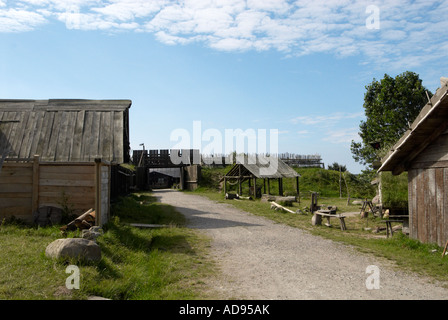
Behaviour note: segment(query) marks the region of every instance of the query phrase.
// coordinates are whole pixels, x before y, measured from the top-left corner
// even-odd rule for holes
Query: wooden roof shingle
[[[445,131],[448,127],[448,79],[441,77],[441,86],[430,100],[421,111],[410,127],[405,133],[391,149],[386,156],[381,159],[382,166],[377,171],[392,171],[393,175],[397,175],[404,171],[408,170],[411,163],[420,153],[424,151],[426,147]]]
[[[129,158],[129,116],[128,111],[132,103],[132,100],[88,100],[54,99],[50,100],[0,100],[0,154],[8,153],[8,158],[31,158],[38,154],[42,162],[92,162],[96,158],[117,163],[127,162]]]
[[[267,158],[262,157],[258,156],[254,157],[249,157],[245,156],[244,161],[233,166],[225,176],[228,177],[235,177],[239,176],[239,166],[241,166],[241,176],[247,176],[252,175],[258,178],[292,178],[301,176],[297,172],[277,157],[272,156]]]

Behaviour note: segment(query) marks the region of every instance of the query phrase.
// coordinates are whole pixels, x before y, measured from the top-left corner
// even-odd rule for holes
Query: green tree
[[[363,106],[365,110],[366,120],[360,123],[360,135],[362,142],[351,141],[351,150],[354,160],[362,164],[370,166],[372,169],[374,162],[379,160],[380,156],[384,155],[385,150],[390,148],[405,132],[428,101],[427,94],[432,97],[432,94],[422,85],[422,81],[416,73],[408,71],[398,75],[394,78],[386,74],[382,80],[378,81],[375,79],[367,86]]]
[[[331,165],[328,165],[328,170],[332,170],[337,171],[341,170],[341,172],[345,172],[347,169],[345,165],[340,165],[339,163],[335,162]]]

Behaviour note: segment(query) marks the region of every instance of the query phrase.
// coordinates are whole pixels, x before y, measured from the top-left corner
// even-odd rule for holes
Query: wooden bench
[[[394,222],[398,223],[402,223],[405,221],[401,220],[389,219],[391,220],[385,220],[381,222],[387,223],[386,224],[386,230],[387,238],[389,238],[389,233],[392,237],[393,236],[393,232],[392,223]]]
[[[324,216],[327,220],[326,226],[331,227],[330,220],[332,218],[339,218],[340,222],[340,227],[342,231],[347,230],[345,222],[345,216],[340,214],[330,213],[333,210],[317,210],[319,211],[315,211],[312,220],[312,224],[315,225],[321,225],[322,219]]]

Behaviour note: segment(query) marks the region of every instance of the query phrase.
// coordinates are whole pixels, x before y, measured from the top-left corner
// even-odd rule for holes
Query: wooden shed
[[[270,181],[275,178],[278,181],[279,195],[283,196],[283,178],[291,178],[295,179],[296,185],[296,192],[299,196],[299,174],[280,159],[272,156],[269,161],[275,161],[275,171],[265,169],[269,168],[274,163],[268,162],[262,158],[257,157],[249,157],[245,156],[244,161],[235,164],[225,175],[220,181],[224,181],[224,193],[226,193],[227,183],[230,181],[235,181],[238,185],[238,189],[240,196],[242,193],[242,183],[248,181],[250,191],[252,182],[256,187],[257,179],[263,179],[263,193],[270,194]],[[252,195],[257,196],[257,191],[255,187],[252,187]]]
[[[408,174],[409,233],[411,237],[426,243],[436,243],[440,246],[444,245],[448,239],[448,78],[441,78],[441,86],[422,110],[405,134],[400,139],[383,159],[379,171],[391,171],[395,176],[407,170]]]
[[[96,224],[101,225],[107,222],[109,216],[111,177],[111,166],[129,161],[129,116],[130,100],[0,100],[0,219],[13,216],[29,222],[33,221],[33,212],[42,207],[65,207],[73,210],[73,214],[80,214],[91,208],[96,211]]]

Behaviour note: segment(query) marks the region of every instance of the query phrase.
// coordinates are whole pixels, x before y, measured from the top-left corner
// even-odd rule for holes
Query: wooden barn
[[[407,170],[408,174],[409,229],[410,237],[414,238],[426,243],[436,243],[440,246],[444,246],[448,238],[448,78],[441,78],[441,86],[422,110],[405,134],[400,139],[383,159],[379,171],[391,171],[395,176]]]
[[[96,211],[96,225],[103,225],[109,216],[111,185],[111,166],[129,161],[129,116],[130,100],[0,100],[0,220],[12,216],[33,223],[33,215],[39,208],[46,207],[64,208],[78,215],[91,208]]]

